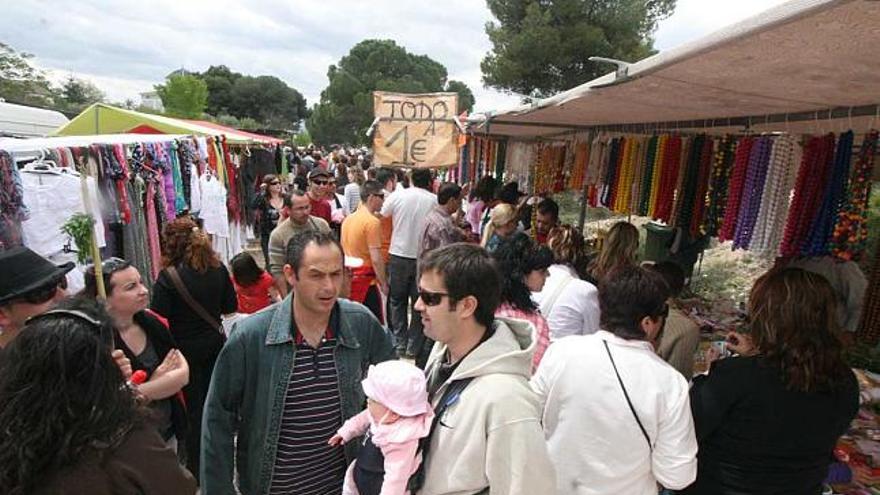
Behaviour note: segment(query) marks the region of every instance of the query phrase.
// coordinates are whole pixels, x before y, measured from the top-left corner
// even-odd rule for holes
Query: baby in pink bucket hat
[[[338,445],[364,434],[364,439],[357,458],[348,468],[343,489],[343,495],[403,495],[409,493],[406,488],[409,478],[417,469],[421,461],[421,455],[418,451],[419,440],[429,434],[434,416],[433,410],[428,400],[425,377],[422,370],[404,361],[387,361],[369,367],[367,376],[361,383],[367,399],[367,409],[347,421],[329,441],[330,445]]]

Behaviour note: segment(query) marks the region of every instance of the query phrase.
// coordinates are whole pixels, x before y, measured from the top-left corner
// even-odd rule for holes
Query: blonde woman
[[[637,228],[629,222],[618,222],[609,229],[601,249],[596,257],[588,267],[588,281],[596,285],[609,274],[614,271],[627,266],[635,266],[639,241],[639,234]]]
[[[581,278],[576,267],[582,266],[584,240],[579,231],[571,225],[560,225],[549,231],[547,246],[553,252],[554,262],[548,269],[549,275],[542,290],[532,293],[532,298],[538,305],[549,326],[551,342],[570,335],[584,335],[594,333],[599,330],[600,312],[597,287]]]
[[[517,210],[512,205],[505,203],[500,203],[491,210],[490,215],[490,221],[486,226],[482,237],[481,246],[485,248],[489,253],[494,252],[497,248],[501,241],[511,236],[517,230],[518,218]]]

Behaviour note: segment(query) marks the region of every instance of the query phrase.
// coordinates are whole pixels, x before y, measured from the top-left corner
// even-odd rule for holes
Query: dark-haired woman
[[[189,379],[189,369],[186,359],[177,348],[177,344],[170,332],[166,321],[148,309],[149,293],[143,283],[138,269],[123,259],[112,258],[102,263],[102,276],[106,291],[106,307],[114,325],[113,335],[115,347],[121,350],[130,361],[133,371],[141,370],[147,373],[147,380],[139,386],[139,391],[151,401],[150,406],[155,412],[159,431],[165,441],[176,447],[184,442],[187,424],[185,403],[182,392]],[[97,282],[94,265],[85,272],[85,287],[80,295],[93,300],[97,298]]]
[[[170,327],[181,351],[189,364],[190,375],[189,384],[183,389],[187,399],[188,428],[186,438],[187,467],[198,477],[199,467],[202,411],[215,362],[225,340],[220,317],[237,312],[237,299],[229,272],[219,260],[206,233],[187,215],[171,222],[165,227],[163,235],[163,267],[154,286],[151,304],[152,309],[169,320]]]
[[[270,235],[276,226],[280,218],[283,205],[282,185],[279,177],[273,174],[267,174],[263,179],[260,188],[260,193],[254,198],[252,207],[257,214],[256,221],[258,228],[258,233],[260,237],[261,247],[264,257],[264,264],[268,265],[268,244]]]
[[[278,299],[278,293],[274,286],[274,279],[270,274],[258,266],[253,257],[248,252],[242,252],[231,259],[231,267],[233,274],[233,282],[237,296],[239,313],[252,314],[268,306]]]
[[[125,380],[111,355],[113,336],[107,316],[92,300],[63,301],[60,306],[32,319],[24,331],[10,346],[0,373],[0,468],[0,492],[6,495],[111,494],[195,494],[197,486],[193,477],[178,465],[176,456],[151,424],[150,413],[125,384]]]
[[[708,375],[695,379],[691,394],[691,403],[699,445],[697,481],[684,494],[731,495],[737,494],[818,495],[837,440],[847,429],[858,408],[858,386],[855,376],[843,360],[833,289],[823,277],[799,269],[788,268],[767,273],[754,284],[749,297],[750,331],[749,335],[731,334],[729,346],[741,356],[713,362]]]
[[[536,369],[549,345],[549,328],[545,319],[540,313],[538,306],[531,298],[531,292],[541,292],[548,275],[548,268],[553,262],[552,252],[546,247],[536,245],[534,241],[524,233],[517,233],[502,241],[492,255],[502,276],[500,304],[495,313],[495,317],[504,317],[525,320],[533,324],[537,331],[537,342],[532,364],[532,372]]]

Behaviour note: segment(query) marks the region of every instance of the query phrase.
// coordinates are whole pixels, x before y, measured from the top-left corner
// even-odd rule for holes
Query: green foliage
[[[486,30],[494,49],[481,62],[484,83],[501,90],[542,97],[574,87],[609,72],[610,66],[587,61],[590,56],[600,56],[633,62],[654,53],[652,35],[658,21],[670,15],[674,9],[676,0],[487,0],[488,6],[498,22],[487,23]]]
[[[240,118],[251,118],[267,127],[275,129],[295,129],[299,127],[299,122],[307,116],[307,110],[305,98],[297,91],[275,76],[242,76],[235,81],[230,92],[232,100],[230,112]]]
[[[297,91],[275,76],[248,76],[232,71],[226,66],[212,66],[203,73],[196,75],[207,84],[208,90],[207,113],[217,116],[227,115],[239,119],[251,127],[240,128],[268,128],[297,130],[301,121],[309,115],[305,98]]]
[[[465,111],[469,113],[472,112],[475,102],[475,98],[469,87],[463,82],[455,80],[451,80],[446,83],[445,91],[458,93],[458,109],[457,113],[460,114]]]
[[[868,217],[867,225],[868,227],[868,235],[867,250],[859,264],[866,274],[871,273],[872,265],[876,258],[875,254],[877,249],[880,249],[880,182],[874,182],[869,200]]]
[[[875,373],[880,373],[880,351],[878,348],[861,343],[858,343],[844,351],[845,358],[849,366],[854,368],[863,369]]]
[[[253,131],[262,128],[261,124],[254,119],[247,117],[240,119],[234,116],[226,114],[223,114],[216,117],[210,117],[209,120],[220,124],[226,126],[244,130]]]
[[[195,76],[188,75],[174,75],[167,79],[165,85],[156,85],[155,88],[162,101],[166,114],[177,117],[190,118],[200,118],[206,107],[208,95],[207,84],[201,79]]]
[[[56,107],[63,112],[77,114],[90,105],[104,100],[104,94],[93,84],[87,81],[79,79],[69,76],[60,89],[56,98]]]
[[[307,129],[303,129],[302,131],[296,134],[293,138],[293,142],[295,146],[306,147],[313,142],[310,134]]]
[[[61,227],[61,232],[65,234],[71,238],[76,246],[78,263],[85,264],[91,254],[93,228],[95,221],[91,215],[82,213],[76,213],[69,218]]]
[[[8,102],[12,103],[45,107],[51,107],[54,102],[54,90],[42,71],[32,66],[30,60],[34,57],[30,54],[16,52],[12,47],[0,42],[0,96]]]
[[[233,105],[231,92],[235,81],[242,77],[242,74],[232,71],[224,65],[212,66],[198,76],[207,83],[208,91],[208,98],[205,111],[209,114],[215,116],[228,115],[236,117],[229,112]]]
[[[383,91],[413,93],[441,92],[450,87],[447,83],[447,71],[445,67],[427,56],[411,54],[392,40],[382,40],[368,39],[357,44],[340,60],[338,65],[331,65],[328,70],[329,86],[321,93],[321,101],[314,106],[307,124],[310,133],[316,142],[323,144],[343,143],[356,144],[366,144],[369,139],[364,133],[373,120],[373,107],[372,92],[376,90]],[[459,98],[472,107],[473,95],[464,83],[450,80],[453,90],[464,96]]]

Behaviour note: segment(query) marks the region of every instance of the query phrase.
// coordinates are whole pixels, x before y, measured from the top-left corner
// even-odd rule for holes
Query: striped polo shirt
[[[298,330],[295,335],[296,354],[286,392],[276,456],[269,494],[322,495],[338,495],[341,491],[346,466],[343,448],[330,446],[327,442],[342,425],[342,419],[338,376],[334,359],[334,351],[337,342],[332,329],[328,328],[320,345],[316,349],[307,343]]]

